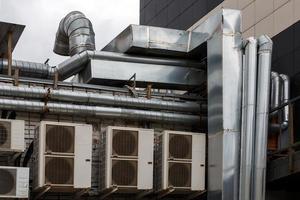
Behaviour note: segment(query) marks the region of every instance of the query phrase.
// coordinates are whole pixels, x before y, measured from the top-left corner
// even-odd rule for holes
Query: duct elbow
[[[86,18],[84,14],[78,11],[73,11],[64,17],[60,22],[58,30],[56,36],[55,43],[53,51],[57,54],[65,56],[72,56],[87,50],[95,50],[95,35],[92,24],[88,18]]]
[[[263,52],[272,52],[273,44],[272,40],[271,39],[271,38],[266,35],[263,35],[258,38],[259,54]]]

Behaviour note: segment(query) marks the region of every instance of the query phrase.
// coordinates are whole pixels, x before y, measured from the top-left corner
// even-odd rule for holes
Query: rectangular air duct
[[[120,53],[135,54],[152,55],[161,56],[170,56],[177,57],[190,58],[192,54],[191,51],[195,45],[191,42],[202,40],[205,35],[200,33],[188,31],[149,26],[137,25],[129,25],[126,29],[117,36],[107,45],[101,50],[103,51],[116,52]]]
[[[35,155],[36,159],[35,168],[36,176],[34,185],[34,189],[40,188],[46,185],[50,185],[54,188],[52,189],[61,188],[82,189],[91,187],[91,170],[92,148],[92,125],[56,122],[50,122],[42,121],[37,129],[37,138],[35,141]]]
[[[136,75],[135,79],[137,87],[145,87],[151,82],[154,88],[171,89],[190,89],[195,88],[204,83],[206,79],[206,73],[204,70],[198,68],[194,68],[171,65],[152,64],[142,63],[137,63],[122,61],[99,60],[93,59],[87,65],[83,71],[79,74],[78,81],[82,83],[94,84],[99,85],[113,85],[119,87],[126,85],[131,77],[135,74]]]
[[[0,166],[0,198],[28,198],[29,186],[29,168],[13,167]]]
[[[15,120],[1,119],[0,122],[0,152],[8,152],[6,151],[15,152],[23,152],[25,147],[24,144],[24,138],[25,122],[22,120]]]
[[[157,187],[156,190],[158,191],[165,190],[169,188],[174,188],[177,192],[184,191],[200,191],[205,190],[205,182],[206,150],[206,138],[205,134],[197,133],[186,132],[170,131],[165,131],[160,135],[158,137],[158,145],[156,146],[155,157],[155,161],[157,162],[155,166],[155,183]]]
[[[121,190],[123,189],[128,190],[150,190],[153,186],[153,155],[154,135],[154,131],[151,129],[146,129],[122,127],[109,126],[103,135],[102,135],[100,160],[103,165],[100,168],[100,190],[104,190],[109,188],[116,187]]]

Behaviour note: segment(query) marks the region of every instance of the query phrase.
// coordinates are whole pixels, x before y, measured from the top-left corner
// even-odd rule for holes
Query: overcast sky
[[[52,50],[54,45],[55,35],[60,21],[69,11],[77,10],[82,12],[91,20],[95,32],[96,42],[96,48],[100,50],[106,44],[125,28],[130,24],[139,24],[139,0],[0,0],[0,20],[26,25],[25,29],[13,53],[14,59],[24,60],[36,62],[43,62],[48,58],[50,58],[49,65],[56,65],[67,58],[65,57],[54,54]]]

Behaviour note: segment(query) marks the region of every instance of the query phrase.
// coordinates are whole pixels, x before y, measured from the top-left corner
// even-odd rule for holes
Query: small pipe
[[[271,107],[272,109],[278,107],[280,103],[280,95],[281,97],[280,90],[280,77],[278,73],[276,72],[271,72],[272,81],[271,84],[272,85],[271,90]]]
[[[280,74],[280,77],[283,81],[283,99],[282,104],[288,102],[290,98],[290,81],[288,76],[283,74]],[[289,106],[285,106],[284,108],[283,115],[283,124],[282,122],[283,129],[289,128],[288,127],[289,117]],[[278,104],[277,108],[279,106]]]

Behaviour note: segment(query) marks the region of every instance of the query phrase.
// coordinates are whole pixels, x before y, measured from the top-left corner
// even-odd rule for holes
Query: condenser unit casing
[[[52,122],[42,121],[36,129],[37,135],[35,142],[35,152],[34,150],[35,158],[35,171],[36,175],[34,181],[34,189],[38,189],[50,185],[53,190],[58,189],[63,192],[66,189],[82,189],[91,187],[92,142],[92,125],[56,122]]]
[[[24,143],[24,139],[25,123],[23,120],[18,120],[0,119],[0,152],[23,152],[25,147]]]
[[[173,187],[176,191],[200,191],[205,190],[205,180],[206,148],[206,138],[205,134],[188,132],[169,131],[165,131],[158,136],[158,144],[155,150],[155,185],[157,191],[166,190]]]
[[[103,190],[116,187],[121,191],[127,191],[150,190],[153,188],[153,157],[154,135],[154,130],[150,129],[146,129],[123,127],[109,126],[102,135],[101,143],[100,160],[101,165],[100,168],[100,190]]]
[[[0,166],[0,198],[28,198],[29,188],[29,168],[13,167]]]

